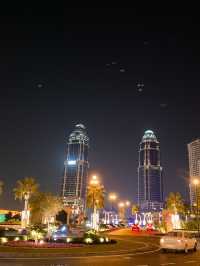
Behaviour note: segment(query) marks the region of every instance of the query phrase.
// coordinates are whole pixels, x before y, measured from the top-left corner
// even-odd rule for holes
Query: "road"
[[[105,252],[98,255],[94,255],[85,257],[83,256],[70,257],[60,258],[62,257],[52,258],[48,257],[42,258],[28,258],[24,259],[18,258],[17,259],[11,258],[0,258],[0,266],[67,266],[77,266],[81,265],[94,266],[113,266],[124,266],[128,265],[135,266],[166,266],[170,265],[179,266],[200,266],[200,249],[196,252],[191,252],[187,254],[181,253],[161,253],[158,246],[159,242],[159,237],[143,236],[136,236],[128,229],[122,229],[122,230],[111,233],[112,237],[120,241],[124,241],[124,246],[127,247],[120,251],[115,252],[115,248],[113,244],[113,252]],[[131,245],[127,245],[128,242]]]

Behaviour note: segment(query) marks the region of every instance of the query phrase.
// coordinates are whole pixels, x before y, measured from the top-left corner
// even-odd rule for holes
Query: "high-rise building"
[[[196,202],[196,185],[194,184],[194,180],[198,180],[200,186],[200,139],[198,139],[188,144],[189,165],[189,177],[190,175],[189,181],[190,199],[191,206],[195,206],[194,205]]]
[[[153,131],[147,130],[145,132],[141,142],[139,146],[139,155],[138,178],[138,204],[143,211],[156,211],[160,210],[163,206],[163,187],[162,168],[160,164],[160,148],[159,143]]]
[[[62,194],[64,201],[65,205],[69,205],[73,207],[77,212],[84,209],[85,205],[86,189],[86,184],[88,176],[88,171],[89,165],[88,161],[89,139],[87,135],[85,126],[81,124],[77,124],[74,129],[70,135],[66,140],[66,157],[64,163],[64,176],[62,190]]]

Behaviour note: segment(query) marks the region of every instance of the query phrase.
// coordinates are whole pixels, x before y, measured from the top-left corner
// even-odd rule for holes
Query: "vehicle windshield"
[[[168,232],[167,236],[176,237],[182,237],[182,232]]]

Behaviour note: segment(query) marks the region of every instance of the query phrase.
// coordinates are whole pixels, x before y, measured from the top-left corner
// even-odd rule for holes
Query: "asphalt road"
[[[48,257],[44,258],[28,258],[24,259],[18,258],[17,259],[11,258],[5,258],[7,259],[0,258],[0,266],[39,266],[77,266],[81,265],[94,266],[104,266],[102,265],[110,266],[114,265],[115,266],[121,265],[124,266],[128,265],[135,266],[165,266],[169,265],[182,266],[189,266],[200,266],[200,249],[196,252],[191,252],[187,254],[181,253],[161,253],[158,246],[159,240],[157,237],[145,236],[140,236],[140,237],[133,235],[130,230],[122,230],[112,233],[112,238],[120,239],[126,242],[126,249],[121,252],[117,251],[117,255],[114,251],[114,245],[113,248],[113,253],[109,254],[107,253],[95,256],[81,257],[71,258],[73,257],[59,258],[52,258]],[[137,242],[144,245],[138,249],[133,250],[133,242]],[[127,249],[127,242],[130,242],[130,249]]]

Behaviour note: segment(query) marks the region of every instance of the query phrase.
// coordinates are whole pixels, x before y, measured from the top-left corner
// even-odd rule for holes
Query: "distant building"
[[[160,148],[159,143],[153,131],[147,130],[145,133],[139,146],[139,155],[138,178],[138,204],[142,211],[159,211],[163,206],[163,185],[162,168],[160,164]]]
[[[88,161],[89,139],[87,135],[85,126],[81,124],[77,124],[72,132],[66,142],[66,157],[64,163],[64,175],[62,189],[62,194],[65,205],[69,205],[73,207],[77,212],[77,213],[85,208],[86,188],[86,184],[88,176],[88,171],[89,165]]]
[[[11,217],[13,217],[17,215],[21,216],[21,212],[16,210],[1,209],[0,210],[0,223],[1,223],[5,222],[6,218],[6,215],[10,214]]]
[[[199,186],[200,184],[200,139],[198,139],[192,142],[187,145],[188,146],[189,164],[189,177],[190,175],[189,181],[190,199],[191,206],[195,206],[194,205],[196,202],[196,188],[193,182],[194,182],[194,179],[198,179],[199,181]]]

